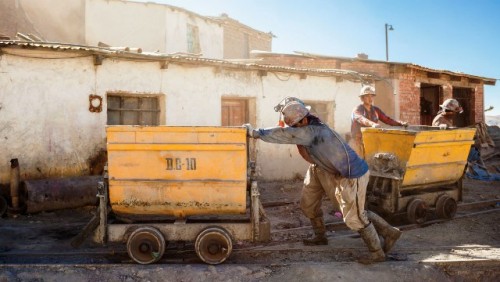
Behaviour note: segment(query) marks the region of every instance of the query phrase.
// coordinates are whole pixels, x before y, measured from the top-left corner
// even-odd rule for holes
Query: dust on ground
[[[330,280],[353,281],[365,280],[402,281],[442,280],[446,281],[467,280],[497,281],[500,276],[500,236],[498,224],[500,217],[497,207],[487,207],[487,213],[468,217],[461,217],[439,224],[435,224],[422,228],[405,231],[392,252],[393,260],[369,266],[359,265],[355,258],[368,252],[358,235],[348,230],[329,230],[329,246],[302,246],[301,239],[312,235],[309,220],[305,218],[299,208],[302,181],[281,182],[259,182],[261,199],[271,223],[272,241],[266,244],[245,242],[235,242],[235,250],[226,262],[218,266],[205,265],[197,258],[192,242],[170,244],[163,259],[157,264],[144,266],[133,263],[127,256],[124,245],[101,246],[88,241],[79,249],[73,250],[69,243],[95,213],[95,207],[55,211],[0,219],[0,281],[34,280],[39,281],[143,281],[147,280],[192,281],[220,280],[227,281],[284,281],[307,281]],[[498,182],[489,182],[466,179],[464,183],[464,202],[500,199],[500,186]],[[342,221],[335,214],[329,201],[325,199],[322,207],[328,226]],[[30,256],[31,252],[50,255]],[[295,228],[295,232],[285,232],[291,228]]]

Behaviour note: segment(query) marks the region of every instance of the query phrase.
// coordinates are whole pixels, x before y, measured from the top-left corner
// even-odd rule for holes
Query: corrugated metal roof
[[[24,41],[12,40],[0,40],[0,47],[11,46],[28,47],[37,48],[37,47],[49,49],[60,50],[85,51],[89,51],[97,49],[102,49],[100,48],[71,44],[54,43],[46,42]]]
[[[429,72],[440,73],[456,76],[462,76],[470,78],[482,80],[484,84],[491,85],[495,85],[496,79],[459,72],[446,70],[440,70],[422,66],[417,64],[403,62],[385,61],[366,59],[335,56],[330,56],[318,54],[308,53],[299,51],[295,51],[296,54],[283,54],[268,52],[261,52],[255,53],[261,56],[282,56],[301,57],[305,57],[325,59],[331,59],[347,61],[356,61],[370,63],[378,63],[398,65],[402,65],[407,67],[421,70]]]
[[[85,53],[91,55],[99,55],[110,58],[117,58],[150,61],[156,61],[168,63],[175,63],[198,64],[217,66],[238,69],[259,70],[273,72],[277,72],[298,73],[319,76],[334,76],[353,81],[359,81],[378,80],[378,78],[369,74],[360,73],[355,71],[335,69],[323,69],[299,68],[270,65],[263,65],[256,63],[244,63],[225,60],[205,58],[195,56],[183,55],[172,55],[159,53],[145,52],[140,53],[132,52],[105,47],[86,46],[73,44],[68,44],[48,42],[34,42],[10,40],[0,40],[0,48],[32,49],[49,50],[59,52],[74,52]]]

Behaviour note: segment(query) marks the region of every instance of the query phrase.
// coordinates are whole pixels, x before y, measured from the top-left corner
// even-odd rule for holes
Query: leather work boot
[[[315,236],[314,238],[310,239],[304,239],[303,242],[304,245],[328,245],[328,240],[325,235],[326,233],[326,228],[322,217],[318,217],[316,218],[310,218],[311,222]]]
[[[367,210],[367,216],[369,220],[373,223],[378,234],[382,236],[384,240],[383,251],[387,254],[392,248],[396,242],[400,237],[402,233],[398,228],[392,226],[388,223],[381,217],[375,213],[371,211]]]
[[[367,246],[370,252],[370,257],[364,257],[359,259],[358,262],[365,264],[369,264],[378,262],[382,262],[386,260],[385,252],[382,250],[379,237],[373,223],[370,223],[368,226],[360,230],[359,229],[359,233],[364,242]]]

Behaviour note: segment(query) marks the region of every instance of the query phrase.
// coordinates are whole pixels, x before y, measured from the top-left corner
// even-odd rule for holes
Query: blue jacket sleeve
[[[285,127],[287,128],[278,127],[261,129],[257,129],[258,134],[259,138],[266,142],[272,143],[285,144],[310,145],[314,137],[314,129],[310,126],[309,126],[295,128],[293,127]]]

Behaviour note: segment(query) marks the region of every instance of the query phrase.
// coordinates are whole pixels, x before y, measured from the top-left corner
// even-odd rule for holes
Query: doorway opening
[[[453,98],[457,100],[463,109],[463,114],[456,114],[454,120],[454,125],[457,127],[466,127],[474,124],[475,120],[475,97],[473,89],[467,88],[453,87]]]
[[[423,125],[432,125],[432,119],[436,116],[439,109],[440,101],[442,100],[443,94],[442,88],[440,85],[426,84],[422,83],[420,89],[420,123]]]

